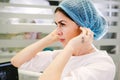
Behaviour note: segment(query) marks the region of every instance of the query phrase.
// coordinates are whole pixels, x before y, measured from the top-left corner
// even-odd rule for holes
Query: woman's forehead
[[[61,12],[59,11],[55,13],[55,15],[54,20],[58,22],[61,21],[62,21],[66,22],[71,20]]]

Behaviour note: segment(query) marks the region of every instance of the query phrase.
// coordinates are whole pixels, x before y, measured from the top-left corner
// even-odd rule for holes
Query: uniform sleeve
[[[95,64],[91,64],[87,66],[81,67],[75,70],[71,71],[69,75],[63,77],[62,80],[114,80],[115,72],[115,66],[111,64],[107,63],[101,63],[99,62]]]
[[[46,68],[51,62],[53,60],[52,55],[52,51],[45,51],[38,53],[36,56],[29,61],[20,66],[19,70],[20,69],[27,70],[31,71],[40,72],[44,71],[45,68],[46,70]]]

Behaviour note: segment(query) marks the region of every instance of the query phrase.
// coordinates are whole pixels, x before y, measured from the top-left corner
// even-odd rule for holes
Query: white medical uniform
[[[61,77],[61,80],[114,80],[115,72],[115,65],[112,59],[106,52],[107,51],[101,51],[97,50],[99,51],[93,52],[93,53],[81,56],[72,56],[69,60],[64,69]],[[55,56],[61,52],[61,50],[58,50],[54,51],[44,51],[37,54],[34,58],[27,62],[23,64],[20,68],[21,69],[33,71],[38,72],[44,71],[51,62],[55,57]]]

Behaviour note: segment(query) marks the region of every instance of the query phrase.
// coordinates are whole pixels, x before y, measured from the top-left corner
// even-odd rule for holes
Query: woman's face
[[[70,19],[64,15],[64,14],[59,11],[58,10],[55,14],[55,22],[57,26],[57,33],[59,37],[59,41],[63,44],[64,47],[69,41],[69,40],[78,35],[81,33],[81,30],[80,30],[78,25]]]

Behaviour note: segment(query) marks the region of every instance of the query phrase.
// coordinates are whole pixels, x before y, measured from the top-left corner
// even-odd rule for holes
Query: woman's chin
[[[68,43],[62,43],[62,45],[64,48],[67,44]]]
[[[63,47],[67,46],[63,44],[62,44]]]

